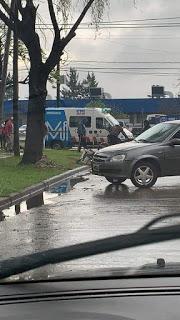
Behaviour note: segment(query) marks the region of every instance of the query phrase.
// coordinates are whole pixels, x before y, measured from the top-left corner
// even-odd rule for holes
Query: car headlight
[[[110,160],[111,162],[116,161],[121,161],[121,162],[125,160],[126,155],[122,154],[123,155],[119,155],[113,156]]]

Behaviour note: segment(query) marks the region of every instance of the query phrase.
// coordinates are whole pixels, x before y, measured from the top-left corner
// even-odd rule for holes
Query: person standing
[[[79,124],[77,131],[79,139],[78,151],[80,152],[81,151],[81,147],[84,147],[85,149],[86,145],[86,128],[84,123],[83,122],[82,120]]]
[[[107,138],[108,138],[108,143],[111,145],[118,144],[122,142],[122,141],[119,137],[120,134],[122,134],[127,142],[129,139],[124,130],[123,131],[123,127],[120,125],[116,125],[112,127]]]
[[[4,129],[5,133],[6,145],[6,150],[10,152],[14,151],[13,150],[13,139],[14,141],[13,136],[13,119],[12,117],[6,121],[5,124],[5,131]]]
[[[3,149],[6,150],[7,141],[6,134],[6,124],[8,120],[5,120],[3,124],[2,132],[3,140]]]
[[[151,128],[150,125],[149,121],[147,120],[144,121],[144,126],[142,132],[144,132],[149,129]]]

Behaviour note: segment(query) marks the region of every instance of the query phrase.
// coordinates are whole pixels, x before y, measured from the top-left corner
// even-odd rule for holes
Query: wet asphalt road
[[[0,258],[4,259],[51,248],[55,248],[87,241],[133,232],[152,219],[162,214],[175,213],[180,211],[180,178],[176,177],[159,179],[154,188],[147,190],[141,190],[134,187],[129,180],[119,187],[109,184],[104,178],[90,175],[86,175],[80,183],[75,184],[76,180],[71,182],[72,190],[65,194],[49,193],[45,195],[45,205],[41,208],[24,211],[18,216],[10,216],[0,223]],[[49,275],[88,269],[134,266],[142,265],[146,263],[155,263],[157,258],[163,257],[169,262],[176,262],[180,261],[180,255],[179,248],[180,241],[173,241],[160,244],[152,245],[120,251],[65,263],[61,265],[51,266],[37,270],[33,274],[34,277],[45,277]],[[10,214],[7,210],[5,213]]]

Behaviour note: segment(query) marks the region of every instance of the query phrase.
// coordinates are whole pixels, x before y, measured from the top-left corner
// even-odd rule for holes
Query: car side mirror
[[[180,145],[180,139],[175,138],[173,139],[168,142],[169,147],[170,146]]]

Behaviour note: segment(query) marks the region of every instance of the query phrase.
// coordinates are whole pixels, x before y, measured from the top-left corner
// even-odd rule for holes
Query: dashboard
[[[132,277],[123,279],[104,279],[57,281],[21,283],[4,283],[0,284],[0,319],[27,320],[33,319],[72,320],[76,319],[81,320],[130,320],[134,319],[143,320],[150,320],[155,319],[159,320],[180,319],[180,277],[142,277],[136,278]]]

